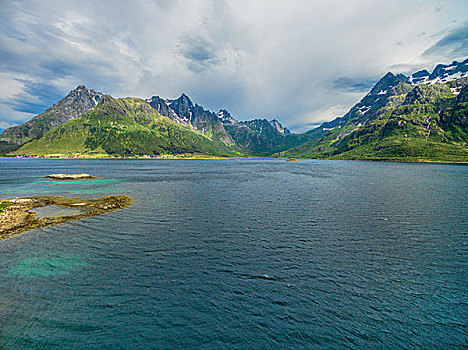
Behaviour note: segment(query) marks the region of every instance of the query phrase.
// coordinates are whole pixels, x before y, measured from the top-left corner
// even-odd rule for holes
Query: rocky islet
[[[131,205],[133,201],[130,197],[123,195],[116,195],[90,199],[72,198],[53,196],[17,198],[13,198],[0,200],[0,241],[28,231],[53,225],[57,225],[82,218],[100,215],[112,211],[125,208]],[[75,215],[50,216],[39,216],[33,211],[39,208],[47,207],[54,206],[65,208],[69,208],[80,209]]]

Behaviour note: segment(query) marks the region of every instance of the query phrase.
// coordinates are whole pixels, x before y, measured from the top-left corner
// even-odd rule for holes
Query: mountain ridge
[[[468,59],[461,62],[454,61],[449,65],[437,65],[431,74],[425,69],[408,76],[401,74],[386,73],[368,93],[343,116],[322,124],[317,129],[322,130],[322,135],[312,143],[307,143],[277,154],[275,156],[344,159],[393,160],[424,161],[447,161],[468,162],[468,105],[465,100],[468,82]]]
[[[102,104],[108,104],[115,99],[108,95],[89,90],[83,85],[79,85],[66,96],[44,112],[21,125],[9,128],[0,134],[0,153],[3,149],[11,151],[21,146],[20,153],[25,151],[29,154],[42,153],[40,149],[34,151],[34,147],[27,143],[44,146],[44,142],[35,142],[45,136],[49,137],[52,130],[72,121],[78,119],[97,108]],[[216,144],[221,143],[225,145],[219,149],[224,149],[222,153],[240,155],[250,153],[245,149],[240,154],[239,147],[225,128],[225,123],[234,128],[242,128],[246,126],[245,122],[240,122],[233,118],[226,110],[222,110],[217,114],[205,109],[201,106],[193,103],[184,92],[180,97],[173,99],[163,99],[158,96],[154,96],[146,100],[131,98],[116,99],[124,102],[130,99],[136,100],[150,108],[159,115],[195,134],[203,136]],[[277,120],[266,121],[266,132],[280,138],[288,134],[289,130],[281,125]],[[199,150],[188,147],[188,153],[197,153],[209,148],[203,147]],[[260,134],[265,131],[261,130],[249,130],[254,134]],[[207,154],[215,156],[220,154],[212,150]],[[226,152],[225,146],[230,148],[232,152]],[[55,149],[53,154],[60,154],[59,150]],[[177,148],[177,152],[181,152],[183,148]],[[83,154],[82,144],[79,153]],[[77,101],[83,104],[79,107]],[[151,155],[157,155],[151,150]],[[29,131],[35,130],[34,135]],[[89,96],[88,100],[82,96]],[[127,157],[128,152],[124,152]],[[205,144],[201,141],[200,145]]]
[[[195,103],[184,93],[174,99],[164,99],[156,95],[146,99],[128,98],[116,99],[80,85],[52,107],[20,126],[9,128],[0,133],[0,150],[22,147],[12,154],[20,154],[25,151],[39,153],[46,144],[45,139],[58,130],[65,130],[61,126],[78,119],[82,122],[98,109],[107,117],[113,108],[119,112],[112,113],[128,123],[119,132],[113,121],[103,129],[94,129],[99,138],[87,135],[85,145],[101,148],[105,145],[111,154],[120,153],[130,157],[133,148],[141,156],[146,149],[151,156],[175,152],[231,156],[280,156],[349,159],[451,160],[468,161],[466,145],[468,138],[468,108],[467,103],[468,59],[461,62],[455,61],[448,65],[438,64],[431,73],[424,69],[410,75],[387,73],[374,85],[370,91],[343,116],[327,122],[303,134],[293,134],[276,119],[256,119],[238,122],[225,108],[216,113],[208,110]],[[145,122],[148,115],[159,121],[157,125],[167,131],[162,133],[146,126]],[[144,147],[125,147],[125,143],[134,144],[130,134],[143,140]],[[134,107],[117,107],[131,103],[138,105],[140,117],[135,117]],[[171,139],[174,130],[183,135],[182,140]],[[117,144],[110,146],[105,136],[106,131]],[[102,111],[101,104],[108,105],[108,110]],[[158,147],[149,145],[151,139]],[[84,152],[82,143],[79,151]]]
[[[75,156],[117,156],[121,157],[142,156],[157,156],[175,154],[202,154],[227,157],[239,155],[239,153],[220,142],[210,139],[203,134],[194,132],[187,127],[179,124],[160,114],[142,99],[134,98],[124,98],[116,99],[106,95],[99,104],[78,118],[69,121],[47,132],[43,135],[23,145],[16,154],[41,156],[48,155]]]

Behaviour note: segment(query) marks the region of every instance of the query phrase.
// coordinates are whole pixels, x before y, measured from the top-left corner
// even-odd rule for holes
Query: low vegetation
[[[11,205],[11,202],[7,201],[1,201],[0,204],[0,213],[1,213],[7,208]]]

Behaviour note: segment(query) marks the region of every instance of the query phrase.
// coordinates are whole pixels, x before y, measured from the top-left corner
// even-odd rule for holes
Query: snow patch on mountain
[[[425,70],[417,72],[410,76],[408,80],[411,85],[416,85],[420,84],[433,85],[439,83],[446,83],[461,78],[468,77],[468,59],[462,62],[453,61],[450,65],[444,65],[440,64],[436,66],[431,74]]]

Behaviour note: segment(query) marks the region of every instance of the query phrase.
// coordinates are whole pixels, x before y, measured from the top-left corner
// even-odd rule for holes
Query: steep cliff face
[[[280,150],[285,143],[286,136],[290,133],[288,129],[283,127],[277,120],[268,121],[267,119],[253,119],[255,120],[236,122],[226,122],[224,126],[235,142],[242,147],[251,155],[265,156],[270,155],[276,151]]]
[[[218,140],[228,145],[233,144],[234,142],[223,126],[222,120],[214,113],[204,109],[203,107],[193,103],[186,94],[182,94],[179,98],[171,100],[164,100],[157,96],[152,97],[148,102],[154,108],[162,115],[167,117],[181,125],[186,125],[192,127],[192,129],[212,139]]]
[[[148,101],[150,105],[163,115],[178,123],[178,124],[191,126],[195,130],[212,139],[220,141],[228,145],[236,145],[242,147],[247,154],[254,155],[264,155],[271,154],[277,145],[283,141],[285,136],[291,132],[280,124],[276,119],[269,121],[265,119],[256,119],[249,121],[239,121],[232,117],[230,113],[226,110],[222,109],[216,114],[205,109],[197,104],[194,104],[187,95],[183,94],[178,98],[171,100],[164,100],[155,95]]]
[[[70,92],[67,96],[42,113],[22,125],[12,127],[5,130],[0,134],[0,141],[4,141],[16,144],[23,144],[28,141],[42,135],[46,132],[68,121],[75,119],[100,103],[104,96],[102,93],[88,90],[85,86],[81,85]]]

